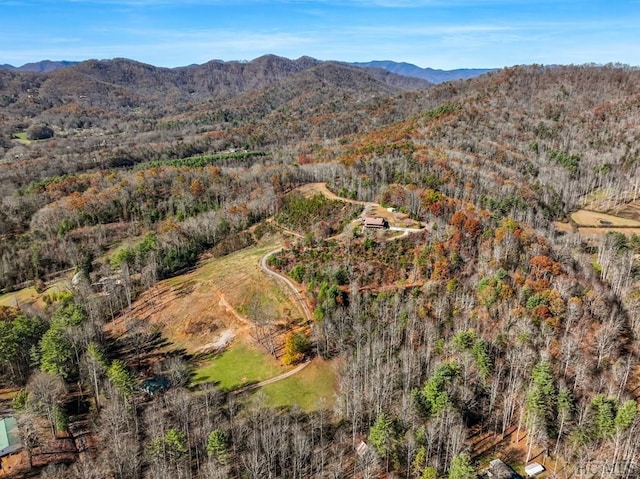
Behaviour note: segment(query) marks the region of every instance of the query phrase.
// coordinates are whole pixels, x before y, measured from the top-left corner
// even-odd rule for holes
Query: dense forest
[[[479,77],[435,85],[386,72],[305,58],[290,60],[269,56],[245,63],[212,62],[198,67],[163,69],[126,60],[84,62],[47,73],[0,71],[0,301],[0,416],[16,416],[23,446],[21,464],[14,473],[0,468],[0,477],[87,478],[359,477],[474,478],[497,456],[518,470],[534,459],[545,464],[547,477],[576,477],[586,463],[596,478],[615,466],[632,478],[640,456],[638,402],[640,395],[640,338],[638,161],[640,157],[640,70],[622,66],[524,66],[493,71]],[[286,365],[331,364],[336,378],[331,401],[275,407],[258,383],[251,392],[197,379],[200,363],[225,356],[224,347],[207,355],[184,340],[223,326],[184,326],[182,337],[142,315],[143,306],[172,301],[168,289],[187,274],[199,274],[202,262],[276,244],[262,262],[301,291],[285,310],[256,295],[235,306],[257,348]],[[359,222],[374,210],[390,217],[391,229],[369,230]],[[572,214],[583,208],[595,216],[596,236],[585,236]],[[165,380],[159,392],[142,388],[152,376]],[[197,323],[199,318],[175,316],[172,323]],[[296,301],[304,318],[293,321]],[[225,278],[206,288],[222,288]]]

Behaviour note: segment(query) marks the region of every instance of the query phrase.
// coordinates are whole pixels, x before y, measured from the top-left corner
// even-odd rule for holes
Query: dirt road
[[[270,269],[267,264],[269,257],[281,251],[281,247],[266,254],[261,260],[260,265],[263,271],[268,275],[285,283],[291,290],[305,317],[307,322],[311,322],[312,316],[306,302],[294,283],[288,278]]]
[[[308,360],[289,371],[282,374],[260,382],[243,387],[232,392],[233,395],[237,395],[245,392],[254,390],[267,385],[280,381],[296,374],[302,370],[306,367],[311,363],[311,359]]]

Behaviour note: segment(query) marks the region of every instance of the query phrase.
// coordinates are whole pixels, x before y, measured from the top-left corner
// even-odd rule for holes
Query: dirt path
[[[281,247],[266,254],[261,260],[260,265],[263,271],[268,275],[285,283],[292,291],[296,300],[303,312],[308,323],[312,321],[312,315],[302,295],[294,283],[288,278],[268,268],[267,263],[269,257],[281,251]]]
[[[365,206],[375,204],[351,199],[338,196],[327,188],[326,183],[322,182],[319,183],[310,183],[302,186],[298,188],[302,193],[309,192],[315,192],[320,193],[329,199],[334,200],[341,201],[347,203],[361,205]]]
[[[289,371],[282,374],[260,382],[243,387],[232,392],[232,394],[237,395],[245,392],[250,391],[272,384],[290,377],[296,374],[302,370],[310,364],[311,360],[309,359],[295,368]]]
[[[311,321],[311,313],[303,297],[293,282],[286,277],[268,268],[267,263],[269,257],[278,252],[283,248],[279,248],[270,252],[263,256],[260,262],[261,269],[268,275],[285,283],[292,291],[296,300],[300,306],[308,323]],[[310,364],[312,360],[308,360],[289,371],[266,380],[237,389],[232,394],[237,395],[245,392],[254,390],[262,387],[288,378],[298,373]]]

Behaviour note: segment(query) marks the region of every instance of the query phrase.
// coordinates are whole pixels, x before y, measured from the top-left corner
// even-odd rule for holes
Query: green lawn
[[[28,144],[32,141],[27,138],[27,133],[25,132],[19,132],[14,134],[14,137],[19,140],[19,142],[23,143],[24,144]]]
[[[194,383],[217,382],[222,390],[233,390],[243,385],[261,381],[281,374],[285,371],[274,358],[251,346],[239,341],[234,341],[226,351],[213,359],[207,364],[196,370]]]
[[[332,407],[335,399],[336,381],[335,369],[331,363],[316,359],[308,366],[297,374],[281,381],[266,386],[261,389],[267,396],[269,404],[277,407],[298,405],[304,410],[309,411]]]
[[[33,304],[37,302],[46,294],[62,292],[70,290],[69,282],[66,280],[61,280],[51,285],[44,293],[39,294],[34,287],[30,287],[20,290],[0,295],[0,306],[17,307],[26,304]],[[40,305],[44,305],[41,301]]]
[[[34,287],[30,287],[20,290],[0,295],[0,306],[19,307],[27,303],[33,303],[38,299],[40,295],[36,291]]]
[[[193,381],[195,385],[210,382],[217,382],[220,388],[227,391],[237,389],[241,386],[265,380],[280,375],[287,370],[275,359],[253,346],[241,341],[236,340],[225,352],[211,360],[197,370]],[[336,382],[336,374],[333,365],[329,362],[315,359],[312,363],[295,375],[259,389],[266,395],[268,404],[275,407],[292,406],[297,405],[308,412],[322,408],[331,408],[335,400]]]

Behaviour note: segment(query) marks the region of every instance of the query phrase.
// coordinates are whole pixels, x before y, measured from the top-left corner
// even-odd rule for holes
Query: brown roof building
[[[364,227],[367,228],[381,229],[385,229],[389,227],[387,220],[383,218],[371,217],[365,217],[364,222]]]

